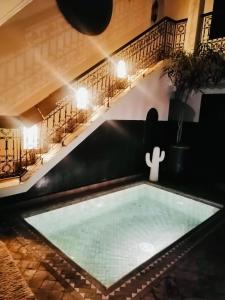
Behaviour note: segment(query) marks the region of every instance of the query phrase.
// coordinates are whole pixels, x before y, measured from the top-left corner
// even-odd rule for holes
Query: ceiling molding
[[[17,13],[21,10],[27,5],[34,0],[8,0],[6,1],[0,1],[0,26],[3,24]]]

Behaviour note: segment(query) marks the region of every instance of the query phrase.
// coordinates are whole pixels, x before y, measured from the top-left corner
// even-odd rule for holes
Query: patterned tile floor
[[[100,286],[82,270],[74,264],[70,264],[67,259],[26,225],[19,219],[10,221],[8,217],[7,222],[2,221],[0,228],[0,236],[7,246],[25,279],[37,298],[42,300],[49,299],[69,300],[70,299],[92,299],[127,300],[131,299],[154,300],[195,300],[199,299],[216,300],[225,299],[225,219],[222,211],[221,215],[205,227],[195,231],[193,235],[188,235],[176,245],[168,249],[161,255],[143,265],[133,272],[122,281],[109,290],[105,290]]]

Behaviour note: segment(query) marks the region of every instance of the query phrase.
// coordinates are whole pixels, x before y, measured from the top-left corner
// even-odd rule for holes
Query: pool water
[[[34,227],[50,241],[83,269],[96,279],[102,283],[105,287],[109,287],[127,274],[181,237],[186,233],[216,213],[219,209],[215,207],[157,188],[147,184],[141,184],[75,204],[47,212],[24,219]]]

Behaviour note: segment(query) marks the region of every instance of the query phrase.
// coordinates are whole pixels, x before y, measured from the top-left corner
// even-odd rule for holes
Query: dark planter
[[[190,172],[191,160],[191,147],[186,145],[171,145],[169,149],[168,158],[168,171],[169,175],[179,180],[179,179],[183,179],[188,177]]]

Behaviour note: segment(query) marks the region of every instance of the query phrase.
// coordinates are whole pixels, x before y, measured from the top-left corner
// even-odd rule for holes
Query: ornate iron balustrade
[[[90,117],[99,107],[110,107],[112,99],[129,86],[131,80],[133,79],[145,70],[166,57],[173,51],[183,49],[185,38],[186,25],[187,19],[175,21],[167,17],[156,24],[113,53],[109,58],[101,61],[71,82],[69,85],[67,95],[58,100],[58,106],[39,125],[41,132],[41,138],[39,150],[24,150],[22,140],[22,130],[17,129],[15,134],[13,129],[5,130],[1,131],[0,142],[1,140],[0,149],[1,156],[0,171],[0,178],[5,178],[17,176],[21,177],[30,165],[36,163],[38,159],[41,159],[42,153],[48,152],[50,145],[57,143],[64,143],[65,138],[80,126],[88,122]],[[74,91],[80,87],[85,87],[89,90],[90,103],[87,109],[79,109],[74,100]],[[121,59],[125,61],[128,68],[128,72],[129,76],[127,80],[122,80],[117,78],[115,64]],[[9,140],[11,144],[9,148]]]
[[[116,75],[116,71],[115,64],[121,59],[125,61],[128,68],[128,73],[130,77],[137,75],[142,71],[168,56],[168,54],[175,50],[183,49],[185,38],[186,24],[187,20],[175,21],[169,18],[165,18],[113,53],[109,59],[104,59],[71,82],[66,97],[59,99],[59,104],[57,108],[47,116],[45,122],[48,129],[48,135],[53,143],[60,142],[79,125],[85,123],[96,109],[102,106],[109,107],[113,98],[126,88],[129,84],[129,80],[125,81],[119,80]],[[91,101],[89,108],[86,111],[77,109],[74,99],[74,91],[80,87],[87,87]]]
[[[21,178],[22,175],[26,173],[27,169],[31,166],[37,164],[41,159],[41,146],[37,149],[24,149],[23,144],[23,135],[21,129],[5,129],[1,128],[0,131],[0,179],[3,179],[11,177],[17,177]]]
[[[210,39],[210,31],[212,19],[212,12],[208,12],[210,13],[203,14],[202,17],[201,32],[201,36],[200,41],[201,45],[209,47],[212,49],[217,50],[221,50],[222,48],[225,53],[225,37],[223,38],[214,39]]]
[[[0,150],[1,148],[0,162],[1,178],[5,178],[11,176],[15,176],[22,173],[21,167],[21,150],[22,152],[21,143],[21,137],[20,130],[16,129],[0,129]]]

